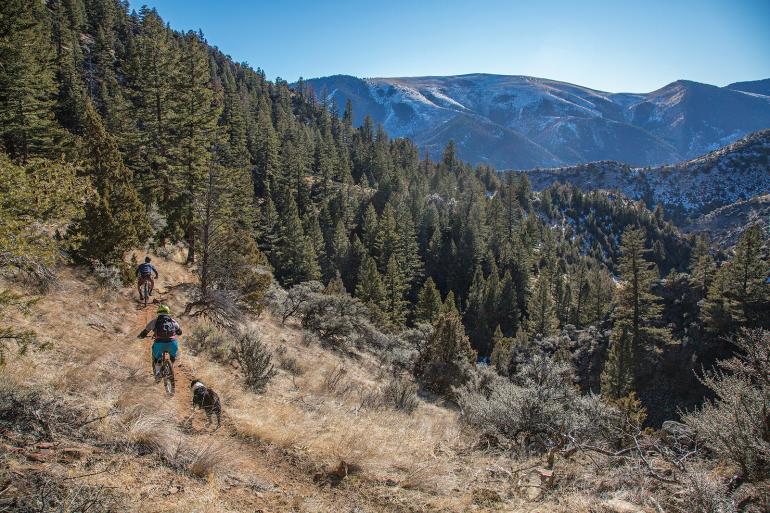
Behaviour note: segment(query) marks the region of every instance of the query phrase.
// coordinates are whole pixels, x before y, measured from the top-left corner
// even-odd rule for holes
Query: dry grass
[[[386,406],[380,397],[390,378],[374,358],[364,353],[352,358],[329,351],[306,337],[292,321],[285,326],[267,314],[252,324],[268,348],[287,362],[261,396],[243,390],[242,379],[230,365],[187,352],[182,338],[176,398],[168,400],[149,375],[149,341],[137,341],[135,336],[153,313],[138,309],[133,288],[109,296],[71,269],[63,271],[61,288],[42,298],[32,319],[18,319],[19,324],[33,326],[54,346],[50,350],[13,359],[0,373],[0,379],[17,387],[37,387],[62,395],[87,411],[88,433],[115,452],[105,457],[115,470],[83,479],[84,483],[120,490],[134,511],[220,512],[231,511],[351,511],[405,511],[440,511],[597,511],[593,491],[573,470],[560,470],[571,482],[568,495],[547,497],[545,503],[527,504],[513,490],[513,460],[474,449],[477,438],[459,425],[456,411],[419,399],[412,414]],[[223,427],[215,433],[205,426],[205,417],[198,411],[191,418],[188,378],[200,379],[220,395],[224,411]],[[172,260],[155,259],[162,277],[157,284],[160,296],[176,312],[182,312],[185,300],[182,286],[167,294],[170,286],[192,281],[192,274],[180,264],[182,255],[174,254]],[[336,469],[342,461],[354,478],[332,493],[312,481],[315,468]],[[68,475],[90,473],[79,463],[61,469]],[[251,480],[270,484],[255,489]],[[183,331],[190,321],[181,318]]]

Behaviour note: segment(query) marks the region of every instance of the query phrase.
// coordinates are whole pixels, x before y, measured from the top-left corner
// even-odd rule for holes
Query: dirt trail
[[[186,359],[184,340],[189,328],[180,339],[180,352],[175,365],[176,390],[172,398],[164,393],[162,381],[155,386],[159,400],[172,401],[178,426],[192,442],[219,448],[234,456],[235,468],[219,477],[220,501],[233,511],[253,511],[274,512],[281,511],[344,512],[348,511],[377,512],[425,511],[396,498],[387,484],[371,482],[357,476],[345,476],[345,468],[320,468],[307,458],[240,432],[228,412],[228,405],[223,401],[222,426],[215,431],[215,422],[207,426],[205,414],[199,410],[191,411],[192,394],[188,384],[197,376]],[[163,292],[157,287],[152,303],[145,307],[137,304],[135,319],[128,331],[129,336],[140,331],[154,316],[155,309],[160,302],[172,304],[172,311],[179,310],[182,303],[175,295],[172,288]],[[146,372],[146,380],[152,380],[149,370],[149,357],[152,340],[142,343],[148,364],[137,369],[140,376]],[[184,330],[190,319],[179,318]]]

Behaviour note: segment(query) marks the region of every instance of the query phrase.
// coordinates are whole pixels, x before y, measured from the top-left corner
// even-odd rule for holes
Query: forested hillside
[[[706,238],[686,237],[667,221],[665,213],[612,194],[556,185],[534,194],[526,174],[509,173],[501,177],[491,167],[464,164],[450,141],[439,161],[423,158],[408,139],[392,139],[367,117],[361,127],[353,127],[351,107],[320,103],[302,82],[291,88],[284,80],[268,81],[262,71],[234,61],[206,41],[202,33],[173,31],[153,9],[132,10],[118,0],[5,0],[0,5],[0,263],[6,276],[42,292],[55,282],[56,269],[64,263],[131,285],[134,263],[126,255],[140,247],[163,256],[179,246],[199,279],[184,312],[229,330],[283,293],[284,322],[295,314],[323,345],[342,350],[351,341],[376,348],[383,360],[428,391],[462,406],[467,423],[542,454],[572,447],[570,422],[592,418],[572,384],[598,405],[599,395],[615,412],[634,413],[635,426],[657,425],[702,402],[707,386],[694,374],[735,353],[731,340],[743,330],[770,327],[770,296],[767,233],[756,227],[744,231],[732,251],[716,251]],[[515,409],[504,397],[552,379],[569,386],[541,401],[565,401],[537,427],[496,424],[495,407],[511,416]],[[3,314],[30,307],[27,296],[2,292]],[[33,334],[3,325],[0,340],[26,346]],[[604,451],[610,454],[631,440],[623,434]],[[769,460],[765,452],[751,471],[765,469]]]

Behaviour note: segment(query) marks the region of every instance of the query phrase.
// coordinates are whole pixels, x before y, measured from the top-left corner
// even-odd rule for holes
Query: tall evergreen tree
[[[195,205],[204,193],[206,186],[206,176],[211,165],[214,145],[218,143],[221,135],[216,124],[222,104],[215,98],[212,88],[212,73],[207,48],[201,34],[187,32],[181,41],[179,68],[176,75],[176,85],[178,92],[176,99],[178,107],[174,128],[176,137],[176,145],[173,150],[174,158],[172,170],[173,192],[168,206],[170,213],[168,221],[170,230],[176,237],[183,236],[188,244],[187,262],[191,263],[195,261],[196,236],[199,219],[196,215]]]
[[[613,333],[608,354],[601,376],[601,393],[607,398],[616,400],[625,397],[634,391],[634,381],[635,363],[634,352],[629,334],[625,326]]]
[[[44,2],[24,0],[7,0],[0,3],[0,92],[0,136],[4,149],[12,159],[25,163],[30,157],[52,155],[59,142],[60,134],[55,122],[53,110],[57,91],[53,73],[54,68],[53,53],[47,21],[48,15]]]
[[[644,258],[648,251],[645,247],[646,236],[642,228],[626,228],[622,236],[621,253],[619,268],[623,282],[616,290],[613,318],[614,324],[613,330],[615,339],[619,340],[624,330],[629,340],[632,356],[632,366],[635,376],[638,375],[640,359],[643,354],[658,348],[670,340],[670,330],[658,326],[662,309],[660,298],[651,291],[653,285],[659,278],[656,266]]]
[[[420,290],[414,316],[416,322],[424,322],[432,324],[436,321],[442,310],[442,305],[441,296],[433,280],[429,277],[425,281],[421,290]]]
[[[116,141],[106,130],[98,114],[91,103],[87,103],[85,112],[84,157],[87,172],[96,191],[95,196],[86,204],[85,217],[76,228],[76,232],[82,239],[80,250],[82,256],[107,263],[122,264],[123,254],[145,240],[151,235],[151,229],[147,221],[144,208],[133,185],[131,171],[124,166]]]
[[[533,287],[528,307],[528,331],[531,336],[540,336],[544,337],[553,333],[558,326],[558,320],[556,316],[555,303],[551,289],[550,280],[550,273],[544,268],[537,278]]]

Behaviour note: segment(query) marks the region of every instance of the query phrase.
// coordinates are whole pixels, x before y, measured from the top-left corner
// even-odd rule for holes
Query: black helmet
[[[144,260],[146,264],[151,262],[151,260],[150,256],[146,256]]]

